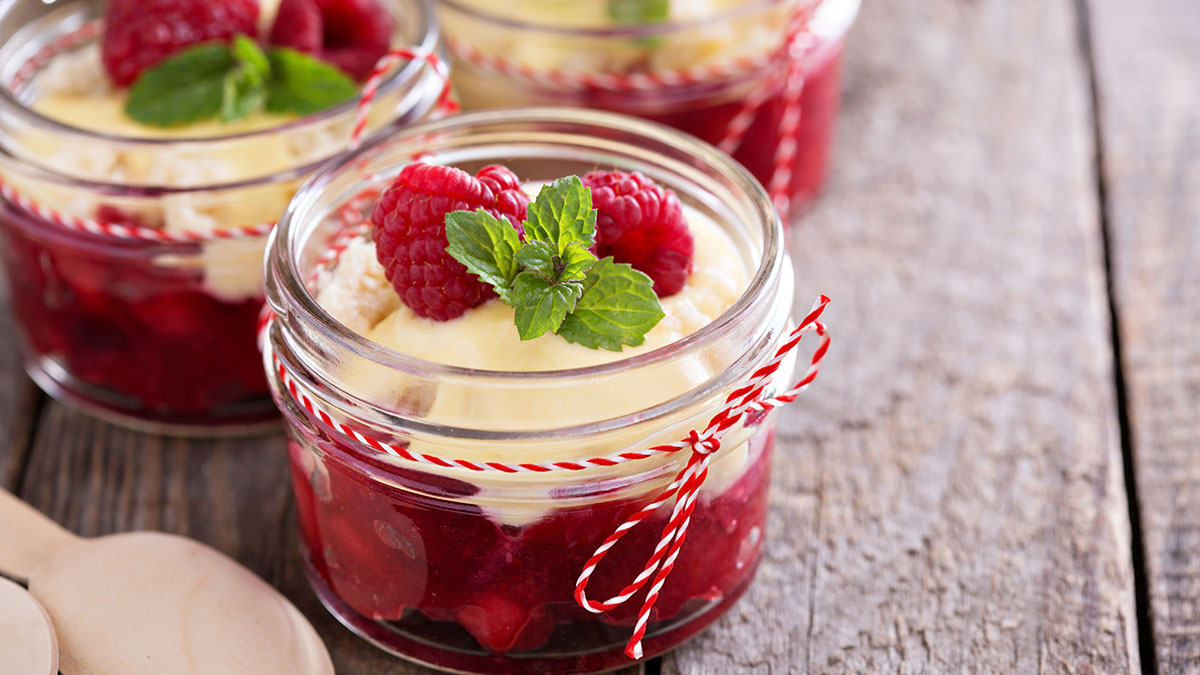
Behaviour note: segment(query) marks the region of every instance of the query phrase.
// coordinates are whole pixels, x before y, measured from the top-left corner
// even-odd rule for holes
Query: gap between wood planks
[[[1142,532],[1142,524],[1136,486],[1133,448],[1119,326],[1119,316],[1114,287],[1113,242],[1107,174],[1104,163],[1105,149],[1101,120],[1102,114],[1090,12],[1088,0],[1074,0],[1078,24],[1079,40],[1088,81],[1094,149],[1095,183],[1105,271],[1105,287],[1113,352],[1113,374],[1125,486],[1131,533],[1131,555],[1134,577],[1137,631],[1142,672],[1148,674],[1158,673],[1146,567],[1147,561]]]

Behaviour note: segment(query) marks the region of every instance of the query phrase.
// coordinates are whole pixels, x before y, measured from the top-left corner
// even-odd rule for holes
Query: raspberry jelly
[[[500,4],[483,0],[437,0],[453,61],[453,78],[465,110],[520,105],[566,105],[611,110],[664,123],[717,145],[722,143],[766,187],[788,198],[791,216],[799,216],[817,195],[826,177],[840,98],[840,65],[846,34],[858,10],[858,0],[746,0],[738,2],[670,3],[669,17],[622,17],[613,11],[613,0],[583,0],[567,4],[530,0]],[[797,88],[787,82],[799,87],[796,153],[774,189],[777,151],[785,140],[784,123]],[[806,28],[788,49],[788,23],[793,15],[809,16]],[[745,133],[739,140],[726,140],[736,118],[745,111]]]
[[[260,112],[230,123],[206,122],[167,129],[139,125],[123,112],[127,92],[113,84],[102,60],[97,19],[103,3],[16,1],[0,10],[0,89],[0,235],[16,330],[27,370],[54,397],[127,425],[174,433],[237,433],[279,423],[260,364],[255,325],[264,300],[261,273],[266,230],[316,164],[345,149],[356,112],[353,100],[302,119]],[[442,84],[432,72],[412,63],[385,80],[370,115],[368,130],[431,116]],[[438,40],[431,11],[423,0],[402,0],[391,5],[406,18],[395,42],[433,48]],[[152,236],[132,237],[68,226],[79,218],[138,229]],[[235,230],[237,236],[217,237],[213,232]]]
[[[686,464],[685,452],[587,468],[508,473],[402,460],[384,448],[474,463],[535,464],[603,457],[679,440],[720,412],[725,397],[772,357],[774,344],[790,323],[793,274],[783,243],[782,226],[764,190],[726,156],[684,134],[620,115],[555,108],[470,113],[398,132],[325,167],[293,200],[268,251],[267,294],[274,312],[264,361],[287,424],[296,509],[311,583],[322,602],[349,629],[400,657],[459,673],[594,673],[630,663],[625,654],[645,593],[604,613],[590,613],[574,601],[575,583],[592,553],[620,524],[656,497]],[[389,311],[373,294],[395,293],[376,270],[369,237],[350,244],[329,271],[318,261],[341,226],[335,215],[348,196],[386,184],[413,156],[473,172],[490,164],[505,164],[524,181],[536,183],[595,170],[639,171],[678,195],[696,237],[697,262],[717,249],[726,269],[744,273],[744,284],[695,272],[682,291],[666,301],[667,323],[713,314],[668,340],[621,352],[596,352],[549,334],[537,340],[560,341],[516,352],[501,329],[455,335],[464,326],[490,326],[485,304],[448,323],[414,318],[411,331],[447,331],[422,358],[369,339],[370,314]],[[681,556],[650,615],[644,645],[646,657],[672,649],[727,611],[751,582],[763,549],[774,419],[770,415],[743,419],[729,429],[700,489]],[[670,499],[628,533],[595,569],[588,592],[592,599],[607,598],[636,577],[651,555],[674,506]],[[510,371],[455,365],[464,354],[490,351],[486,361],[523,369]],[[529,355],[542,355],[557,369],[530,367]]]

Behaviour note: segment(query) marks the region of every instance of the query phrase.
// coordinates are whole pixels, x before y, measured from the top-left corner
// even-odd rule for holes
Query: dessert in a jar
[[[254,339],[263,299],[261,268],[266,235],[303,179],[322,161],[350,146],[360,89],[376,63],[393,45],[436,50],[437,36],[430,7],[421,0],[231,0],[112,0],[108,3],[17,1],[0,9],[0,233],[11,306],[27,370],[54,397],[130,425],[181,433],[235,432],[278,422]],[[437,108],[443,80],[423,63],[411,62],[384,74],[364,131],[430,118]]]
[[[644,117],[686,131],[732,154],[765,185],[786,221],[801,214],[816,196],[827,173],[840,95],[840,63],[847,32],[857,12],[859,0],[521,0],[497,3],[486,0],[436,0],[452,61],[454,84],[465,109],[534,105],[566,105],[605,109]]]
[[[296,196],[273,236],[267,259],[267,296],[275,317],[267,324],[264,361],[287,426],[297,514],[310,582],[326,607],[354,632],[401,657],[457,673],[596,673],[667,651],[710,624],[736,601],[752,580],[762,552],[775,417],[749,403],[787,389],[795,353],[776,351],[781,338],[790,335],[793,275],[778,217],[762,186],[727,156],[675,130],[618,115],[557,107],[467,113],[394,133],[322,168]],[[365,222],[348,227],[337,214],[362,193],[378,195]]]

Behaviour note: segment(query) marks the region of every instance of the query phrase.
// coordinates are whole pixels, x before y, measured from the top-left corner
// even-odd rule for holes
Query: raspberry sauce
[[[352,629],[395,653],[439,668],[482,673],[545,673],[594,672],[630,664],[623,652],[645,591],[614,611],[590,614],[572,600],[576,579],[596,547],[649,498],[623,498],[551,508],[532,523],[519,526],[503,523],[471,502],[478,486],[385,462],[295,419],[290,454],[296,507],[311,580],[325,605]],[[650,621],[645,644],[647,657],[667,651],[708,625],[737,599],[751,581],[762,550],[773,427],[768,421],[750,441],[750,459],[739,477],[718,492],[701,492],[679,563],[665,584]],[[607,599],[637,575],[650,555],[670,515],[670,503],[631,531],[597,569],[588,595]]]
[[[276,418],[255,341],[257,317],[263,302],[260,297],[231,302],[214,297],[204,289],[201,268],[159,265],[148,244],[114,241],[67,231],[4,202],[0,202],[0,225],[12,307],[32,374],[46,387],[87,408],[133,418],[152,425],[242,425],[259,423]]]

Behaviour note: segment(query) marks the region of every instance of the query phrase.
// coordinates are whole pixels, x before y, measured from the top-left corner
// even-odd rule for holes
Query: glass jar
[[[641,600],[596,615],[575,604],[573,588],[590,555],[627,518],[654,500],[688,461],[686,451],[580,470],[508,473],[405,460],[389,453],[404,452],[465,460],[477,468],[485,462],[544,463],[602,457],[684,439],[721,409],[727,395],[774,355],[774,345],[788,328],[794,278],[777,216],[766,194],[747,172],[715,149],[666,127],[607,113],[556,108],[534,108],[465,114],[393,133],[321,169],[297,194],[274,233],[267,260],[267,296],[276,317],[268,327],[266,362],[274,394],[286,418],[296,504],[310,582],[323,603],[340,621],[373,644],[407,659],[458,673],[597,672],[630,663],[625,653]],[[382,188],[414,157],[470,171],[500,162],[533,184],[607,167],[641,172],[677,194],[687,210],[709,219],[733,241],[727,253],[743,263],[749,282],[732,306],[706,327],[666,346],[581,369],[511,372],[477,370],[422,360],[386,348],[337,322],[317,300],[310,280],[328,279],[327,251],[345,246],[340,208],[357,195]],[[770,415],[744,417],[730,429],[698,495],[683,554],[649,617],[644,653],[649,657],[673,648],[723,614],[750,584],[762,553],[774,422]],[[674,505],[669,501],[627,534],[593,573],[589,595],[606,598],[636,576],[654,548]]]
[[[765,185],[782,213],[798,216],[817,194],[826,176],[840,97],[840,63],[846,34],[858,11],[859,0],[712,0],[697,2],[630,0],[523,0],[503,4],[486,0],[438,0],[438,10],[452,59],[453,81],[465,110],[526,105],[565,105],[605,109],[643,117],[686,131],[731,153]]]
[[[0,16],[0,182],[0,234],[12,308],[28,373],[53,397],[126,425],[174,433],[234,433],[278,423],[254,337],[263,299],[261,276],[265,234],[302,181],[320,162],[347,148],[356,113],[356,100],[294,121],[281,118],[233,134],[212,124],[193,135],[165,137],[146,127],[144,136],[114,135],[53,119],[36,108],[41,97],[66,81],[96,46],[103,3],[21,1],[7,4]],[[369,114],[368,131],[418,121],[432,115],[443,81],[415,61],[387,77]],[[439,39],[428,0],[392,0],[385,4],[397,18],[394,43],[435,50]],[[120,108],[100,103],[79,115],[120,116]],[[65,59],[45,62],[52,51]]]

